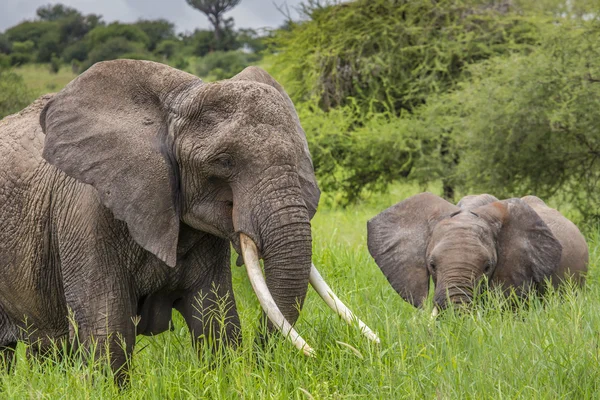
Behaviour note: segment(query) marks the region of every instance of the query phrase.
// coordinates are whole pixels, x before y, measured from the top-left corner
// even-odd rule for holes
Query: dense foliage
[[[286,57],[277,57],[274,68],[282,70],[281,76],[289,83],[292,98],[297,101],[305,101],[317,96],[321,107],[325,109],[354,102],[364,111],[385,111],[398,113],[402,110],[410,110],[422,103],[432,94],[450,89],[459,77],[464,66],[495,55],[527,50],[538,41],[538,27],[526,18],[491,7],[485,7],[473,1],[444,0],[440,2],[428,0],[396,1],[382,0],[358,0],[353,2],[313,10],[308,23],[297,24],[291,31],[281,31],[275,40]]]
[[[0,65],[0,120],[6,116],[19,111],[28,105],[31,100],[31,96],[27,87],[23,81],[22,77],[15,73]]]
[[[271,70],[284,84],[297,104],[308,138],[321,186],[327,192],[339,193],[334,200],[343,204],[355,201],[366,193],[383,191],[395,180],[414,180],[424,184],[442,181],[445,196],[451,198],[468,191],[489,191],[501,197],[535,193],[543,197],[561,196],[576,205],[584,214],[597,213],[599,164],[598,159],[600,109],[598,105],[598,23],[594,12],[595,2],[572,2],[570,9],[558,0],[537,2],[469,0],[416,1],[358,0],[353,2],[324,6],[317,2],[305,9],[309,20],[278,32],[272,44],[278,51],[271,61]]]
[[[98,14],[84,15],[75,9],[59,4],[40,7],[37,11],[37,19],[25,21],[0,33],[0,63],[16,66],[32,63],[51,63],[51,70],[56,71],[63,64],[70,65],[75,72],[82,72],[96,62],[120,58],[146,59],[164,62],[182,69],[188,69],[193,72],[198,69],[206,69],[203,65],[214,63],[225,63],[230,59],[235,59],[235,64],[230,68],[219,68],[226,73],[238,70],[240,61],[246,64],[260,59],[259,52],[265,49],[264,39],[269,33],[246,29],[235,30],[233,18],[222,18],[218,24],[219,34],[209,30],[197,30],[185,33],[176,33],[174,24],[164,19],[152,20],[140,20],[134,23],[123,23],[117,22],[106,24]],[[200,66],[190,65],[190,61],[212,54],[214,51],[222,53],[205,62],[199,61]],[[242,49],[246,53],[253,54],[242,58],[237,52],[231,55],[225,53]],[[222,75],[218,73],[206,75],[213,77]]]
[[[600,41],[600,23],[592,21],[588,23],[566,23],[546,33],[542,45],[531,54],[497,58],[469,67],[469,78],[454,92],[434,100],[422,110],[420,122],[425,124],[432,141],[450,141],[456,164],[442,159],[437,172],[449,179],[464,191],[489,191],[500,196],[522,195],[531,192],[545,198],[557,196],[575,205],[585,214],[600,215],[600,50],[597,45]]]

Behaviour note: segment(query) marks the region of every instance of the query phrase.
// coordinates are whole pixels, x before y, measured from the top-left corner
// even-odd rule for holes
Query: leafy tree
[[[58,23],[54,21],[25,21],[17,25],[6,30],[5,33],[6,37],[12,42],[22,42],[31,41],[34,45],[34,49],[37,49],[41,39],[47,35],[57,31],[58,27]]]
[[[53,55],[60,54],[63,48],[61,41],[60,34],[58,31],[51,31],[46,35],[41,38],[38,44],[37,61],[43,63],[51,61]]]
[[[87,38],[92,48],[116,38],[120,38],[126,41],[142,44],[144,47],[148,47],[150,40],[148,36],[140,27],[130,24],[124,24],[117,22],[115,22],[105,26],[98,26],[88,33]]]
[[[217,47],[215,41],[213,32],[206,30],[195,30],[191,35],[185,36],[181,39],[187,48],[191,49],[191,54],[199,56],[203,56],[213,51]]]
[[[76,15],[82,15],[76,9],[66,6],[62,4],[47,4],[49,5],[39,7],[36,11],[37,16],[43,21],[56,21],[70,17]]]
[[[457,82],[465,65],[483,60],[495,55],[526,50],[537,43],[539,34],[538,26],[532,20],[515,13],[509,13],[480,5],[483,0],[397,0],[358,0],[353,2],[323,6],[317,1],[312,8],[304,9],[310,18],[307,22],[293,25],[292,31],[279,31],[274,39],[275,49],[280,55],[274,59],[273,69],[281,72],[282,78],[289,83],[292,98],[296,101],[306,101],[316,96],[323,110],[355,102],[364,112],[390,112],[398,114],[403,110],[408,111],[425,102],[429,95],[450,89]]]
[[[240,72],[246,67],[253,64],[261,58],[258,55],[239,51],[230,51],[226,52],[220,51],[215,51],[203,57],[197,67],[196,72],[199,76],[216,80],[229,78],[234,75]]]
[[[218,43],[222,43],[224,36],[224,32],[229,24],[231,26],[233,22],[231,18],[227,19],[223,15],[239,4],[242,0],[186,0],[189,5],[206,15],[213,27],[215,40]]]
[[[103,37],[103,41],[99,43],[90,50],[88,57],[82,66],[82,70],[85,70],[97,62],[122,58],[152,59],[152,56],[146,52],[144,43],[131,41],[119,35],[110,37],[109,36]]]
[[[174,40],[176,37],[174,24],[164,19],[159,19],[157,20],[139,20],[134,25],[139,28],[148,36],[149,40],[147,47],[149,51],[154,51],[160,42],[166,40]]]
[[[155,49],[155,53],[161,55],[166,59],[171,59],[179,50],[181,46],[181,42],[176,40],[162,40]]]
[[[82,40],[87,34],[89,32],[96,27],[104,25],[101,16],[90,14],[86,16],[77,13],[75,14],[71,14],[59,21],[61,40],[64,44],[70,44]]]
[[[13,50],[11,54],[11,65],[20,65],[25,64],[31,61],[32,59],[33,50],[35,46],[34,41],[28,40],[24,42],[13,42]]]
[[[597,44],[600,40],[600,21],[563,20],[560,25],[545,32],[542,46],[529,55],[515,55],[495,58],[469,68],[469,79],[464,81],[458,90],[432,101],[419,112],[432,144],[448,140],[452,153],[459,157],[460,163],[450,170],[446,161],[440,159],[437,165],[430,159],[418,165],[415,172],[424,167],[430,176],[425,179],[448,177],[460,190],[477,192],[488,191],[502,197],[519,196],[532,193],[544,198],[557,196],[577,206],[583,215],[600,217],[600,49]]]
[[[267,44],[264,35],[260,35],[256,30],[252,29],[239,29],[236,35],[236,39],[240,47],[244,47],[253,52],[261,52],[267,48]]]
[[[415,179],[415,164],[424,156],[447,160],[450,168],[454,167],[454,153],[448,150],[450,144],[432,140],[412,113],[431,98],[454,89],[463,76],[466,66],[500,55],[531,52],[539,44],[542,26],[551,25],[551,20],[513,13],[493,1],[477,0],[397,0],[359,0],[335,5],[314,1],[303,10],[309,16],[307,21],[290,25],[290,31],[278,31],[271,40],[275,54],[269,60],[270,70],[283,84],[296,104],[306,103],[302,123],[310,126],[310,120],[320,121],[314,129],[306,129],[317,174],[323,191],[341,191],[341,203],[356,201],[365,190],[384,190],[391,181],[402,178]],[[333,128],[340,131],[321,134],[318,127],[329,117],[340,122]],[[447,196],[451,197],[453,188],[449,181],[444,185]]]
[[[81,41],[77,41],[64,49],[62,53],[62,57],[63,61],[69,63],[75,60],[80,62],[86,60],[88,56],[89,48],[87,41],[83,40],[79,40]]]

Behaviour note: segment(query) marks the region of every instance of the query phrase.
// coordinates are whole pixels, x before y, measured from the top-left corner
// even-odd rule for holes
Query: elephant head
[[[311,234],[310,221],[316,210],[320,196],[305,136],[290,98],[273,78],[261,69],[250,67],[231,79],[213,83],[205,83],[192,75],[155,62],[127,60],[115,60],[96,64],[72,82],[47,104],[39,119],[46,137],[43,158],[71,177],[94,187],[101,202],[119,219],[125,221],[133,240],[171,267],[177,264],[179,232],[182,225],[230,240],[239,254],[255,253],[253,267],[258,267],[258,258],[263,257],[266,281],[263,306],[272,320],[294,323],[305,298],[311,270]]]
[[[549,228],[529,205],[520,199],[500,200],[488,195],[465,198],[458,207],[431,193],[423,193],[407,199],[387,209],[368,222],[368,246],[371,254],[395,290],[407,301],[419,308],[428,293],[430,276],[435,284],[434,302],[441,308],[447,307],[447,299],[454,303],[467,303],[471,301],[474,289],[482,278],[486,277],[492,285],[498,285],[505,289],[514,288],[518,294],[523,294],[531,288],[539,287],[560,263],[562,247]]]

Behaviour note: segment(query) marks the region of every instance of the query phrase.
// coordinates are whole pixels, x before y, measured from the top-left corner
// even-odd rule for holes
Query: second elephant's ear
[[[497,246],[498,258],[496,267],[492,277],[492,282],[506,288],[514,287],[520,295],[527,291],[531,286],[538,287],[558,268],[562,253],[562,246],[553,234],[551,230],[534,210],[523,200],[515,198],[491,203],[473,210],[477,214],[498,228],[497,239]]]
[[[186,87],[201,82],[197,77],[161,64],[146,61],[116,60],[96,64],[69,84],[49,102],[41,113],[40,122],[46,137],[43,155],[46,160],[70,176],[95,188],[102,203],[111,210],[116,218],[126,222],[130,233],[136,242],[171,266],[175,265],[179,230],[178,173],[169,135],[169,100]]]
[[[401,297],[418,308],[427,296],[429,285],[429,275],[426,263],[426,251],[432,229],[439,220],[459,210],[456,206],[437,196],[430,193],[422,193],[409,198],[383,211],[368,222],[368,250],[394,289],[399,293]]]
[[[281,94],[289,108],[290,113],[296,124],[296,132],[302,145],[301,154],[298,155],[299,163],[299,173],[300,183],[302,187],[302,194],[311,219],[314,215],[318,206],[320,196],[320,192],[317,183],[305,133],[300,123],[300,121],[292,101],[281,85],[270,75],[262,69],[257,67],[252,66],[246,68],[230,80],[242,80],[258,82],[272,86]]]

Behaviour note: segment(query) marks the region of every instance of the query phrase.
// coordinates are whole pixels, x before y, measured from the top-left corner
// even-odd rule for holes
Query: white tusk
[[[432,318],[436,318],[438,316],[439,312],[439,310],[437,306],[434,306],[432,312],[431,316]]]
[[[312,263],[309,279],[310,283],[316,291],[330,308],[337,312],[348,324],[352,325],[356,320],[362,333],[362,334],[372,341],[378,344],[380,343],[380,339],[368,326],[355,316],[352,312],[335,294],[322,277],[314,265]]]
[[[307,356],[314,356],[314,351],[306,342],[295,330],[292,326],[285,318],[275,302],[268,288],[259,263],[258,252],[255,244],[249,237],[240,232],[240,242],[242,251],[242,255],[245,263],[249,279],[260,304],[270,321],[300,350]]]

